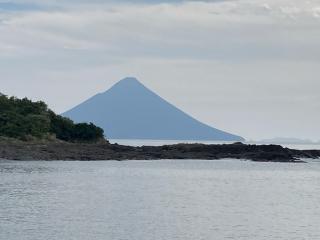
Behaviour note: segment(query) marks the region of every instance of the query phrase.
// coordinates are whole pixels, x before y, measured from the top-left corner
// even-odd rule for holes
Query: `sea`
[[[0,160],[0,240],[213,240],[303,240],[320,240],[320,160],[303,159],[308,163],[257,163],[249,161],[228,159],[213,161],[200,160],[116,161],[99,161],[91,162],[69,161],[14,161]],[[163,141],[149,143],[117,140],[118,143],[130,145],[163,145]],[[301,146],[305,148],[320,148],[320,146]]]

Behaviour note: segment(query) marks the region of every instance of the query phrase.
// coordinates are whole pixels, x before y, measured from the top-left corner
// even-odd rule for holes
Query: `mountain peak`
[[[128,84],[132,85],[133,84],[137,84],[142,85],[142,84],[137,78],[133,77],[127,77],[123,79],[118,82],[117,84]]]
[[[67,112],[63,114],[77,122],[91,122],[103,128],[110,139],[141,139],[172,140],[209,140],[232,141],[241,141],[243,138],[217,129],[200,122],[171,104],[146,87],[134,77],[128,77],[121,80],[103,94],[96,95]]]
[[[132,77],[128,77],[119,81],[115,84],[108,90],[104,93],[107,94],[111,92],[112,92],[123,95],[122,97],[127,95],[130,94],[130,95],[134,93],[137,94],[142,94],[148,92],[150,92],[150,90],[145,87],[137,78]]]
[[[137,78],[133,77],[128,77],[124,78],[118,82],[139,82],[139,80]]]

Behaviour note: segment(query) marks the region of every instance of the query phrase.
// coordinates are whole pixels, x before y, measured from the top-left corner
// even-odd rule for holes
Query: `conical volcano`
[[[243,138],[214,128],[202,123],[175,107],[147,88],[135,78],[125,78],[104,93],[98,94],[63,114],[64,116],[68,117],[77,122],[91,122],[103,128],[107,137],[111,139],[143,139],[166,140],[206,140],[229,141],[242,141]]]

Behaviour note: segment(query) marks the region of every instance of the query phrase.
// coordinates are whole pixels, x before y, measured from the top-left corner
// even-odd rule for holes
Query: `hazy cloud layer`
[[[249,138],[260,138],[278,136],[293,136],[316,139],[320,138],[320,130],[316,126],[320,119],[320,98],[318,91],[320,84],[318,78],[320,63],[320,3],[316,1],[280,0],[190,1],[75,1],[36,0],[16,1],[0,2],[0,57],[1,91],[9,94],[21,96],[27,95],[35,99],[45,99],[56,111],[63,111],[98,91],[102,91],[121,78],[130,75],[134,75],[174,103],[206,122]]]

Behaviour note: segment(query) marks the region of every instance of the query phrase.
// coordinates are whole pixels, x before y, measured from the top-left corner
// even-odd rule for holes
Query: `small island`
[[[110,144],[105,138],[103,129],[91,123],[75,123],[71,120],[56,114],[51,110],[47,106],[44,102],[34,102],[26,98],[22,99],[0,95],[0,159],[13,160],[78,160],[86,161],[109,160],[149,160],[172,159],[195,159],[214,160],[230,158],[266,162],[300,162],[302,158],[320,158],[320,150],[297,150],[285,148],[279,145],[247,145],[240,142],[229,144],[217,144],[213,145],[197,144],[181,144],[158,146],[146,146],[140,147],[124,146],[116,144]]]

